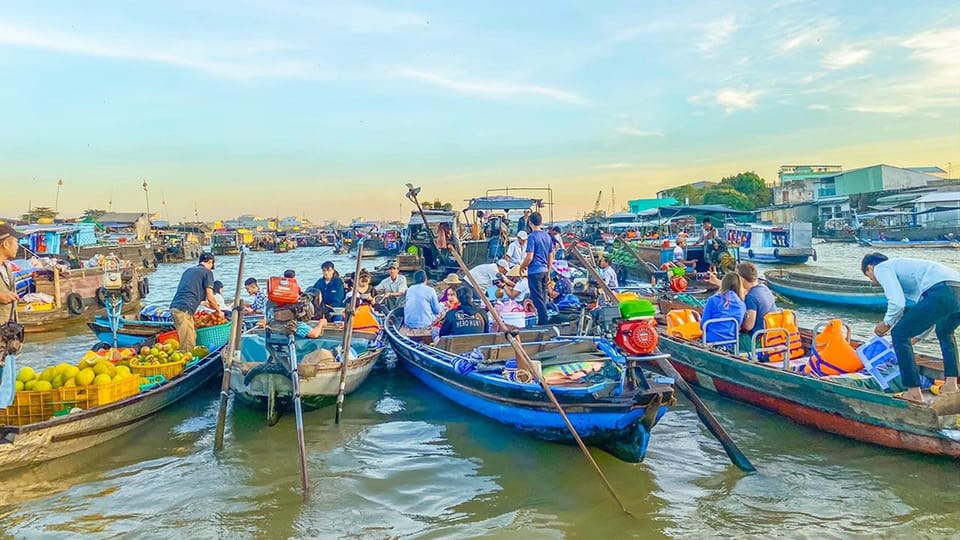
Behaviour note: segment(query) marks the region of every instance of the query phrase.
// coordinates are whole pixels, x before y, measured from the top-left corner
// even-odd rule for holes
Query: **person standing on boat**
[[[529,223],[529,218],[531,214],[531,209],[524,209],[522,216],[518,220],[518,233],[521,231],[529,233],[531,231]]]
[[[884,336],[889,332],[900,368],[903,385],[908,389],[903,395],[904,399],[916,402],[923,402],[918,368],[914,357],[913,340],[934,329],[940,344],[944,368],[945,383],[940,388],[941,393],[949,394],[958,392],[958,350],[954,333],[960,324],[960,273],[940,263],[920,259],[904,258],[891,259],[880,253],[871,253],[864,256],[861,263],[862,273],[869,279],[882,287],[888,302],[888,308],[882,321],[877,324],[874,331],[877,336]],[[905,308],[908,301],[917,303],[910,308]]]
[[[388,269],[388,276],[377,285],[377,289],[383,293],[383,300],[384,308],[388,312],[398,307],[403,296],[407,288],[407,282],[406,277],[400,275],[398,262],[394,261],[389,264]]]
[[[401,332],[405,335],[417,337],[432,337],[431,330],[434,322],[442,311],[435,289],[427,284],[427,273],[420,269],[414,275],[415,284],[409,287],[406,292],[403,325]]]
[[[520,273],[527,272],[531,299],[537,311],[538,317],[538,325],[545,325],[549,323],[546,292],[547,288],[547,278],[553,266],[554,253],[552,240],[549,234],[541,229],[542,217],[539,212],[534,212],[529,216],[528,225],[532,230],[528,237],[526,250],[527,254],[521,266]]]
[[[599,260],[599,265],[601,269],[600,276],[606,285],[612,289],[616,289],[619,288],[619,280],[616,272],[607,258],[604,257]]]
[[[12,321],[16,322],[16,306],[19,300],[19,296],[16,292],[16,285],[10,265],[10,261],[16,257],[19,247],[18,240],[24,236],[8,225],[0,225],[0,325]]]
[[[181,277],[177,290],[170,305],[170,310],[180,342],[180,351],[185,352],[191,351],[196,345],[196,331],[194,323],[194,314],[202,301],[206,300],[208,307],[213,310],[221,309],[213,293],[215,260],[211,253],[203,253],[199,258],[199,264],[185,271]]]
[[[526,254],[526,245],[528,234],[526,231],[521,230],[517,235],[516,239],[509,245],[506,252],[505,259],[509,262],[511,266],[519,265],[523,260]]]
[[[553,226],[549,233],[553,242],[553,247],[555,252],[554,256],[555,260],[565,260],[565,254],[562,233],[559,226]]]
[[[343,308],[345,304],[345,288],[344,283],[335,269],[333,262],[327,260],[321,265],[322,277],[314,284],[313,288],[318,290],[322,298],[323,316],[328,319],[332,316],[333,308]]]

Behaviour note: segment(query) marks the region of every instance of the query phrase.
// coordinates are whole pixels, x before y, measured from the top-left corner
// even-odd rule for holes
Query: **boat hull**
[[[25,426],[0,426],[0,439],[13,439],[9,444],[0,444],[0,471],[15,469],[66,456],[84,450],[113,439],[138,427],[165,408],[194,392],[212,378],[222,373],[223,368],[219,350],[207,357],[180,377],[151,390],[111,404]]]
[[[837,279],[824,276],[817,281],[818,276],[810,276],[811,279],[800,279],[798,275],[787,273],[778,273],[768,272],[765,276],[769,288],[775,292],[796,300],[803,300],[817,303],[858,307],[863,309],[878,310],[886,309],[887,301],[881,289],[876,290],[866,281],[860,286],[851,280],[850,284],[842,283]]]

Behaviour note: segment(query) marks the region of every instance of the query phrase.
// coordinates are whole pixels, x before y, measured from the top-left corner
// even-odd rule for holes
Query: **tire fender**
[[[69,293],[66,298],[66,306],[70,314],[75,315],[80,315],[83,311],[83,301],[80,295],[76,293]]]
[[[101,307],[105,307],[106,303],[106,292],[105,288],[101,287],[96,290],[96,298],[97,304]]]

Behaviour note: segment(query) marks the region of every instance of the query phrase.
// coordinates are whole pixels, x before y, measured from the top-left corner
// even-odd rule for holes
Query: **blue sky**
[[[195,201],[203,219],[249,212],[307,215],[312,218],[400,217],[404,182],[414,181],[439,198],[456,201],[502,186],[553,186],[559,215],[570,216],[591,209],[598,190],[616,190],[618,201],[651,196],[662,187],[754,169],[771,181],[779,164],[824,162],[851,167],[871,164],[960,166],[960,4],[954,1],[898,2],[346,2],[240,0],[228,2],[0,2],[0,108],[0,180],[20,187],[0,202],[0,215],[20,214],[29,204],[53,206],[56,178],[64,178],[59,208],[68,216],[90,207],[143,208],[142,180],[149,181],[152,209],[159,209],[161,192],[173,221],[192,216]]]

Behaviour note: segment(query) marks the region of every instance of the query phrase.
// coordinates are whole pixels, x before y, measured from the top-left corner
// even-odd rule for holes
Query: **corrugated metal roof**
[[[954,191],[950,191],[946,192],[935,192],[924,195],[910,202],[913,203],[923,203],[955,201],[960,201],[960,192]]]
[[[931,174],[942,174],[946,172],[939,167],[935,166],[924,166],[922,167],[908,167],[907,170],[923,173]]]

